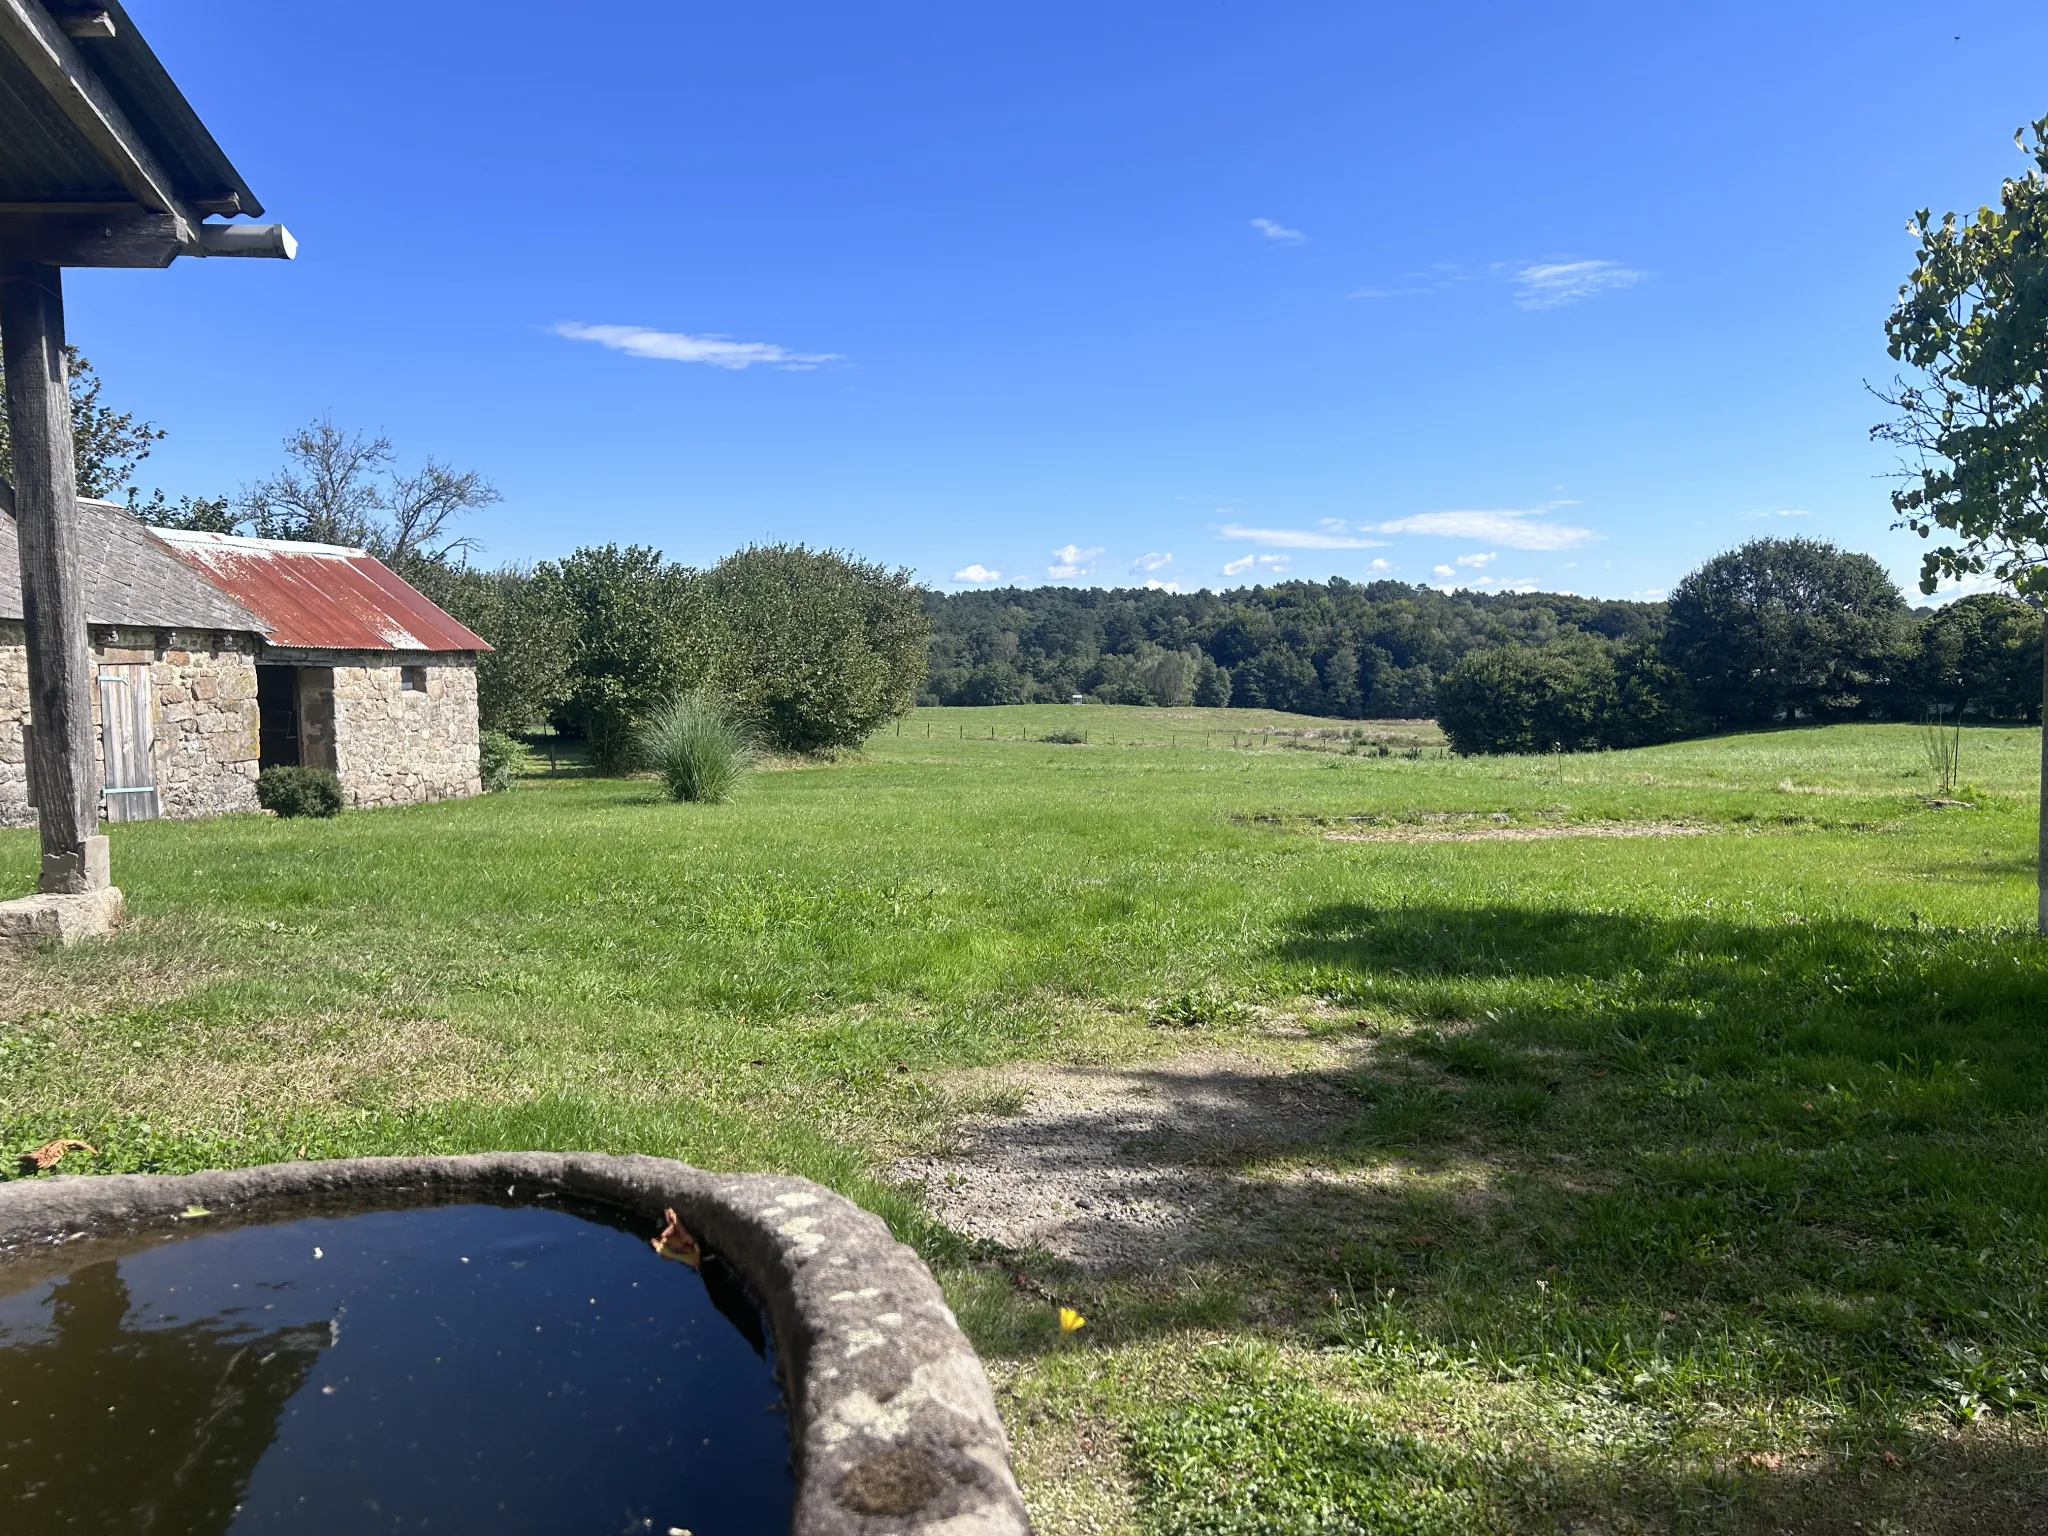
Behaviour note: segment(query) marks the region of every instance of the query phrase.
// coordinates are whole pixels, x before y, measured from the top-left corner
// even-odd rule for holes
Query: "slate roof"
[[[170,554],[132,514],[115,504],[82,499],[79,503],[79,542],[86,587],[86,616],[89,624],[265,633],[261,619]],[[21,620],[20,560],[14,518],[0,512],[0,619]]]
[[[437,652],[490,650],[489,645],[364,550],[334,545],[160,529],[152,533],[186,565],[260,618],[258,627],[272,645],[295,649],[376,650]]]

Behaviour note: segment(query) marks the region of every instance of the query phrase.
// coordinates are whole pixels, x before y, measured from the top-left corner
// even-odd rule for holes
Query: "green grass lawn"
[[[996,1374],[1029,1497],[1045,1530],[1428,1532],[1595,1530],[2005,1531],[2047,1528],[2048,946],[2032,937],[2039,732],[1966,731],[1961,805],[1931,806],[1916,732],[1882,725],[1787,731],[1590,757],[1450,759],[1431,728],[1366,725],[1367,737],[1257,734],[1348,726],[1247,712],[1035,707],[920,711],[854,761],[759,774],[725,807],[671,806],[647,783],[538,777],[484,800],[286,824],[262,817],[116,828],[115,865],[135,920],[113,941],[0,970],[0,1131],[10,1152],[73,1135],[99,1148],[65,1170],[169,1169],[350,1153],[529,1147],[631,1150],[812,1175],[880,1211],[934,1263]],[[1320,1179],[1315,1205],[1232,1246],[1109,1279],[950,1233],[882,1170],[989,1102],[975,1071],[1014,1062],[1167,1062],[1211,1051],[1322,1075],[1356,1110],[1228,1169],[1249,1188]],[[0,832],[0,876],[28,888],[34,835]],[[1523,838],[1590,823],[1687,835]],[[1079,1306],[1090,1326],[1062,1339],[1052,1304]]]

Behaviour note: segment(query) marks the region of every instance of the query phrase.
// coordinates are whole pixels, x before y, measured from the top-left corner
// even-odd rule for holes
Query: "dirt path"
[[[1096,1271],[1148,1268],[1195,1256],[1221,1233],[1232,1246],[1243,1243],[1247,1227],[1294,1226],[1320,1187],[1357,1181],[1290,1163],[1360,1112],[1360,1103],[1331,1079],[1343,1057],[1300,1068],[1218,1051],[1122,1069],[1024,1064],[972,1076],[966,1087],[1021,1092],[1025,1101],[1016,1115],[971,1115],[956,1128],[954,1145],[944,1154],[902,1160],[891,1176],[923,1186],[932,1211],[954,1229],[1019,1250],[1039,1250]]]
[[[1677,823],[1615,823],[1554,826],[1513,825],[1458,829],[1409,825],[1325,833],[1326,840],[1345,842],[1389,842],[1438,843],[1491,841],[1522,842],[1569,838],[1644,838],[1704,835],[1711,828]]]

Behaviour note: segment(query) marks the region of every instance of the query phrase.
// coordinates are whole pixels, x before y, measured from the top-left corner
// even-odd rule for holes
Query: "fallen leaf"
[[[1072,1333],[1086,1326],[1087,1318],[1071,1307],[1062,1306],[1059,1310],[1060,1327],[1064,1333]]]
[[[175,1219],[193,1219],[206,1217],[212,1214],[208,1209],[196,1204],[191,1204]]]
[[[696,1239],[681,1223],[675,1210],[671,1208],[666,1210],[667,1226],[652,1241],[652,1247],[659,1256],[685,1263],[694,1269],[700,1266],[702,1257],[701,1249]]]
[[[47,1143],[31,1152],[22,1154],[20,1160],[24,1170],[45,1171],[58,1164],[65,1155],[72,1152],[83,1152],[89,1155],[97,1156],[97,1150],[84,1141],[75,1139],[59,1139]]]
[[[1744,1459],[1750,1467],[1775,1471],[1780,1470],[1782,1463],[1781,1454],[1774,1452],[1753,1452],[1746,1455]]]

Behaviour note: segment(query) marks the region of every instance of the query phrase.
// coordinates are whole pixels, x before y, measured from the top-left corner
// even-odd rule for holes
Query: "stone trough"
[[[336,1213],[556,1199],[603,1207],[658,1231],[668,1208],[748,1286],[767,1315],[787,1406],[796,1486],[792,1530],[800,1536],[1020,1536],[1030,1528],[1008,1461],[1007,1443],[983,1369],[924,1265],[878,1218],[806,1180],[769,1175],[717,1175],[652,1157],[530,1153],[306,1162],[179,1176],[46,1177],[0,1185],[0,1293],[208,1231]],[[196,1207],[207,1213],[203,1225],[179,1218]]]

